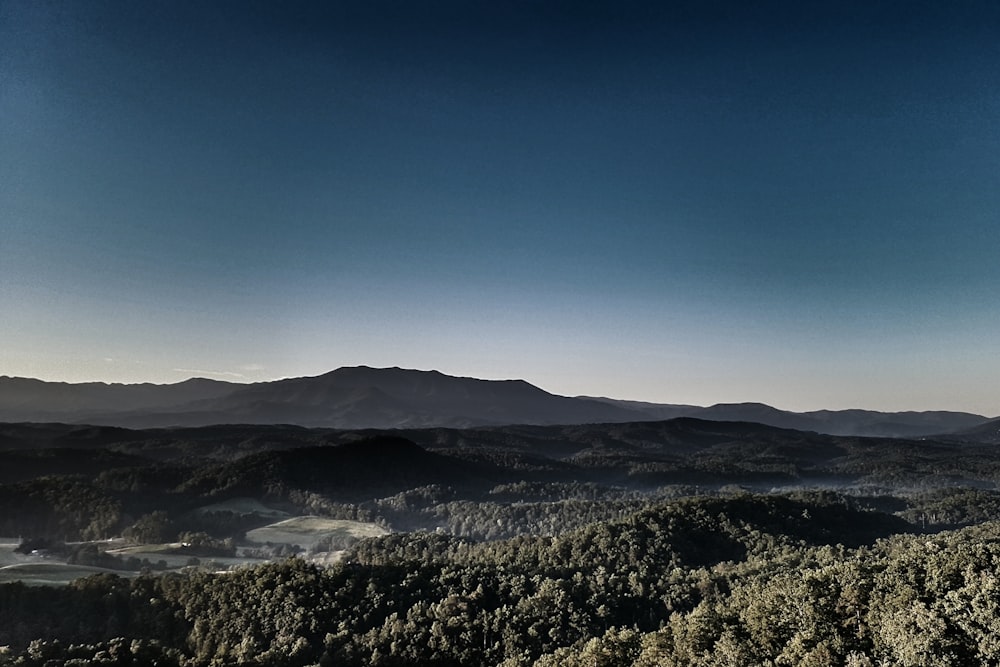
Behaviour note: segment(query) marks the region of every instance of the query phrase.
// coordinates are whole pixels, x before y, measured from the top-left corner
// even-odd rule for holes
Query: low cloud
[[[245,378],[245,374],[225,371],[217,371],[201,369],[175,368],[172,371],[180,373],[189,374],[195,376],[213,376],[222,377]]]
[[[252,373],[256,372],[260,372],[266,370],[266,367],[261,364],[254,363],[242,365],[238,367],[241,371]]]

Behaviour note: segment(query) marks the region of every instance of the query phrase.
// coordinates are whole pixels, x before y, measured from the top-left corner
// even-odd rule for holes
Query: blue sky
[[[783,408],[953,409],[1000,415],[1000,267],[1000,9],[991,2],[614,2],[372,2],[360,3],[2,2],[0,12],[0,373],[69,381],[174,382],[195,375],[245,381],[321,373],[342,365],[403,366],[485,378],[524,378],[550,391],[680,403],[761,401]]]

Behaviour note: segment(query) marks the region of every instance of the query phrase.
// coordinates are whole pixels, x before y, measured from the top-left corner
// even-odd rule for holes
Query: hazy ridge
[[[544,425],[636,422],[688,417],[717,421],[743,421],[836,435],[861,435],[891,437],[920,437],[976,428],[989,421],[987,417],[970,413],[940,411],[888,413],[864,410],[816,411],[798,414],[758,403],[720,404],[707,407],[648,403],[582,396],[570,397],[555,395],[522,380],[487,380],[450,376],[438,372],[361,366],[340,368],[323,375],[244,384],[197,378],[174,384],[151,384],[57,383],[25,378],[0,377],[0,420],[10,422],[59,422],[141,428],[212,425],[225,423],[278,424],[333,428],[461,428],[511,424]]]

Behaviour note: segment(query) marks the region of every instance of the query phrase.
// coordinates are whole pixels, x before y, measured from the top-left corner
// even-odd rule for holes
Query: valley
[[[0,647],[0,665],[39,665],[116,655],[168,665],[459,664],[549,665],[589,664],[597,651],[608,665],[714,665],[719,654],[740,665],[775,658],[797,664],[862,664],[865,656],[899,665],[914,637],[902,622],[914,595],[944,624],[962,656],[985,656],[971,624],[988,622],[975,590],[1000,559],[1000,457],[982,429],[918,439],[832,435],[759,424],[680,417],[661,421],[378,429],[344,429],[244,424],[144,429],[52,423],[0,423],[0,549]],[[775,633],[769,624],[790,598],[803,610]],[[973,598],[955,607],[953,590]]]

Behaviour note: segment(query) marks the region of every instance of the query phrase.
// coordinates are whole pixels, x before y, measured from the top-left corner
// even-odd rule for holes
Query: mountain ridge
[[[437,371],[357,366],[337,368],[324,374],[253,383],[237,383],[196,377],[173,384],[64,383],[0,375],[0,422],[61,422],[135,428],[145,428],[223,424],[292,424],[306,427],[355,428],[461,428],[518,424],[535,425],[622,423],[690,417],[712,421],[739,421],[834,435],[894,437],[923,437],[973,429],[991,420],[984,416],[955,411],[885,412],[854,409],[794,413],[760,403],[721,403],[706,407],[656,403],[585,396],[568,397],[552,394],[522,379],[495,380],[450,376]]]
[[[712,421],[730,421],[751,422],[795,430],[810,431],[832,435],[890,437],[921,437],[968,431],[991,421],[988,417],[972,413],[942,410],[887,412],[860,409],[820,410],[797,413],[783,410],[761,403],[719,403],[707,407],[623,401],[602,397],[591,398],[612,404],[634,405],[636,409],[660,419],[690,417]]]

